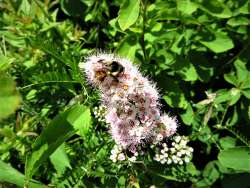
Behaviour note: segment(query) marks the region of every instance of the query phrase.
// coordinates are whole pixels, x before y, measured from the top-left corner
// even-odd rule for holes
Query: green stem
[[[78,81],[45,81],[47,82],[42,82],[38,83],[30,84],[23,87],[18,88],[18,90],[22,90],[27,88],[39,85],[50,83],[81,83]]]
[[[141,1],[142,7],[142,11],[143,25],[141,39],[141,45],[144,57],[144,62],[148,62],[148,57],[146,51],[145,43],[145,39],[144,35],[145,37],[146,25],[147,20],[146,18],[147,4],[147,0],[145,0],[143,4],[143,1]]]

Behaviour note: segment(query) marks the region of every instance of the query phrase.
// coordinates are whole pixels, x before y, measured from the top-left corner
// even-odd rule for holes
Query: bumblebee
[[[107,68],[107,71],[99,71],[96,73],[97,77],[100,81],[103,81],[104,80],[106,76],[111,76],[114,80],[118,82],[117,76],[124,71],[124,68],[119,62],[115,61],[110,61],[106,62],[103,60],[99,60],[98,62],[105,64]]]
[[[110,70],[108,71],[108,75],[112,75],[113,77],[117,77],[118,75],[124,71],[124,67],[123,66],[118,63],[120,62],[114,61],[110,62],[108,62]]]

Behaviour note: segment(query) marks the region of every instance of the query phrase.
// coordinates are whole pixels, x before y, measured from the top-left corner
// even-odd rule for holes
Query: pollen
[[[126,91],[127,91],[129,87],[127,87],[129,86],[125,84],[121,87]]]

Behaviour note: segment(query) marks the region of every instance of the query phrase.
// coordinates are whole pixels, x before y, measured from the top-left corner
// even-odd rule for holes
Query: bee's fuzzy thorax
[[[133,152],[135,152],[138,145],[144,144],[148,142],[156,142],[158,138],[162,138],[170,136],[176,131],[177,125],[175,118],[172,118],[167,115],[161,115],[160,113],[159,94],[156,88],[156,85],[141,74],[137,66],[133,65],[129,59],[120,57],[109,53],[97,53],[87,57],[84,63],[79,64],[80,69],[84,71],[89,82],[91,83],[101,91],[101,96],[103,104],[107,109],[106,122],[110,124],[110,131],[115,142],[122,147],[128,149]]]

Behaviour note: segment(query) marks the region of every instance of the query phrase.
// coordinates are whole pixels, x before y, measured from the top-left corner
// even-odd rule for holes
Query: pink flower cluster
[[[166,137],[168,137],[175,133],[177,128],[177,123],[176,119],[171,117],[166,114],[162,115],[160,113],[159,94],[154,84],[146,78],[142,76],[137,67],[131,63],[128,59],[117,57],[112,54],[101,54],[89,56],[84,63],[79,64],[79,67],[85,71],[88,81],[96,87],[100,89],[101,93],[102,103],[107,108],[106,122],[110,124],[110,130],[112,137],[118,145],[125,149],[129,149],[131,152],[135,153],[138,147],[147,143],[155,143],[159,142]]]

